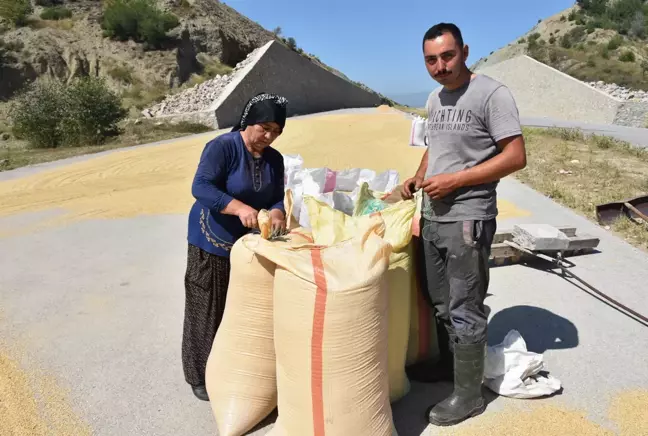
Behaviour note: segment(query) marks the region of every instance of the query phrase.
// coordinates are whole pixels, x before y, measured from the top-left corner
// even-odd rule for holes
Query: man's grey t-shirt
[[[496,141],[522,133],[517,106],[511,93],[505,85],[485,75],[477,74],[467,84],[456,90],[437,89],[430,94],[426,106],[428,117],[426,129],[426,137],[428,145],[428,166],[425,178],[440,174],[456,172],[473,167],[495,156],[499,153]],[[496,189],[498,182],[461,188],[436,201],[423,192],[422,216],[428,220],[439,221],[487,220],[497,217]]]

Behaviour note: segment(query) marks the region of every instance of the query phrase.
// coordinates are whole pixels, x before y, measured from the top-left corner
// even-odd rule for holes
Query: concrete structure
[[[381,105],[381,98],[375,93],[370,92],[322,67],[278,42],[272,40],[254,52],[251,59],[247,60],[244,67],[237,71],[207,110],[196,112],[171,114],[157,117],[169,119],[173,122],[184,120],[206,124],[217,129],[230,127],[237,122],[247,101],[256,94],[264,91],[283,95],[289,100],[288,109],[288,116],[309,114],[338,109],[375,107]]]
[[[508,86],[516,98],[521,116],[526,117],[548,118],[585,123],[600,124],[613,124],[632,127],[646,127],[648,111],[648,103],[620,100],[528,56],[523,55],[476,70],[477,72],[490,76]]]

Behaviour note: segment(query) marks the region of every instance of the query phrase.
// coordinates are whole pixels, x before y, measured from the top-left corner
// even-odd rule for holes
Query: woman
[[[270,210],[273,230],[285,230],[284,189],[284,167],[282,154],[270,146],[283,131],[285,125],[287,99],[276,95],[263,93],[251,99],[245,106],[239,122],[231,131],[217,137],[205,145],[192,186],[192,193],[196,200],[189,214],[187,267],[185,278],[186,297],[182,349],[182,359],[185,378],[198,399],[209,401],[205,386],[205,367],[215,335],[223,316],[230,271],[229,253],[233,245],[238,239],[257,227],[257,214],[260,209]]]

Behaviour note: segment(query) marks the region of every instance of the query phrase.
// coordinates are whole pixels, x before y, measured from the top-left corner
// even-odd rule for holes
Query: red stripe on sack
[[[415,215],[412,221],[412,234],[415,238],[420,236],[420,214],[415,214]]]
[[[303,233],[296,231],[291,231],[291,233],[302,237],[305,239],[309,242],[313,243],[314,241],[312,237],[304,233]]]
[[[314,436],[325,436],[323,393],[323,344],[324,324],[327,294],[327,286],[323,263],[320,250],[312,249],[311,254],[315,283],[317,288],[316,293],[314,312],[312,331],[311,350],[311,386]]]

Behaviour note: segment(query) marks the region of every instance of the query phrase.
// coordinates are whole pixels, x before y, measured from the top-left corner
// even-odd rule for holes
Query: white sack
[[[414,119],[413,118],[412,122],[409,141],[409,146],[423,147],[427,147],[426,134],[426,121],[423,117],[418,117]]]
[[[537,374],[544,369],[543,355],[528,351],[525,341],[517,330],[510,330],[501,344],[487,348],[487,353],[485,363],[484,383],[488,388],[502,396],[521,399],[535,398],[550,395],[557,391],[561,388],[561,381],[551,376],[541,376]]]
[[[335,171],[328,168],[303,168],[303,158],[299,155],[284,155],[285,179],[285,189],[291,189],[293,193],[293,218],[304,228],[311,228],[307,210],[303,206],[303,197],[309,195],[347,214],[352,215],[355,202],[361,185],[366,182],[371,190],[379,192],[390,192],[399,184],[399,173],[394,170],[388,170],[378,174],[370,169],[354,168]]]

